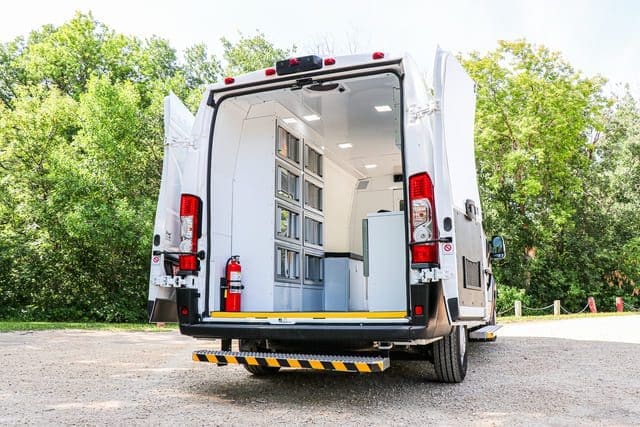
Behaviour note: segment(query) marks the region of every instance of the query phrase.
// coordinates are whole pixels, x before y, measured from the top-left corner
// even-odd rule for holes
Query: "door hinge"
[[[425,106],[411,105],[408,110],[410,122],[414,122],[424,117],[432,114],[437,111],[440,111],[440,100],[433,100],[432,102]]]

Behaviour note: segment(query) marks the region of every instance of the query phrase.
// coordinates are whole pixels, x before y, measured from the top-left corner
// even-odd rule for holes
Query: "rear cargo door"
[[[151,322],[175,321],[175,293],[171,279],[173,272],[177,270],[177,255],[167,254],[163,252],[178,252],[180,239],[179,204],[185,165],[189,152],[191,131],[194,123],[194,116],[175,94],[171,93],[164,99],[164,152],[162,174],[155,218],[151,262],[148,307]]]
[[[440,237],[452,237],[452,244],[440,244],[440,266],[449,273],[449,278],[444,280],[444,291],[451,320],[479,320],[485,316],[485,297],[486,291],[484,238],[474,151],[475,84],[452,54],[438,49],[434,68],[434,87],[439,106],[436,116],[434,154],[434,168],[436,176],[436,210],[438,214]],[[447,218],[449,223],[445,226],[443,221]]]

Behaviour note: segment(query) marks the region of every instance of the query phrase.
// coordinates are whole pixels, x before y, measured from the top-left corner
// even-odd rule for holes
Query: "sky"
[[[397,53],[409,52],[428,74],[431,68],[436,45],[453,52],[488,51],[496,48],[498,40],[512,40],[522,38],[558,51],[577,69],[589,76],[598,74],[607,78],[612,88],[617,83],[629,83],[637,94],[640,88],[640,1],[628,0],[579,1],[575,0],[463,0],[418,1],[302,0],[254,0],[208,1],[190,0],[170,1],[127,0],[67,0],[45,1],[22,0],[4,2],[0,12],[0,41],[7,41],[47,23],[59,25],[72,17],[75,11],[92,12],[95,18],[120,32],[145,37],[156,35],[167,39],[179,50],[198,42],[205,42],[213,53],[221,53],[220,38],[224,36],[233,41],[239,37],[239,32],[250,36],[259,30],[278,47],[296,46],[299,54],[310,53],[318,43],[328,41],[336,55],[349,52],[354,44],[358,52],[381,51]]]

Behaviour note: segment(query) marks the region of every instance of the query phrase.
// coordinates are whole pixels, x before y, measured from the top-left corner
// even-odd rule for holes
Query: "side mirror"
[[[492,236],[490,243],[490,259],[495,260],[501,260],[505,258],[506,254],[506,249],[504,240],[502,236]]]

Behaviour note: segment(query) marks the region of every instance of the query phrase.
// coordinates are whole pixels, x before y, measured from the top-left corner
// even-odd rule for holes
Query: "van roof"
[[[269,83],[273,81],[293,80],[297,77],[316,73],[323,74],[329,71],[345,71],[363,67],[390,64],[399,64],[402,60],[402,56],[392,56],[383,52],[374,52],[369,53],[339,56],[333,56],[317,57],[320,61],[322,67],[311,70],[305,70],[298,72],[292,72],[285,75],[277,74],[275,66],[259,70],[236,76],[227,76],[221,81],[211,85],[206,89],[216,92],[223,90],[230,90],[247,85],[253,85],[259,83]],[[311,56],[299,56],[286,59],[286,61],[294,61],[311,57]]]

